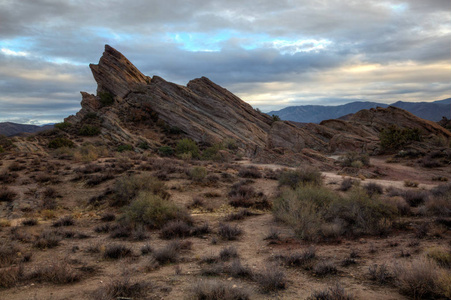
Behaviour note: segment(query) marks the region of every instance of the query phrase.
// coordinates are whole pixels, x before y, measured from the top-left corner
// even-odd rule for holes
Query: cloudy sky
[[[332,105],[361,100],[389,103],[397,101],[431,101],[451,97],[451,0],[254,0],[211,0],[103,0],[0,0],[0,120],[35,124],[61,121],[65,117],[80,110],[80,91],[95,93],[96,85],[89,68],[88,63],[97,63],[107,43],[124,54],[147,76],[158,75],[170,81],[185,85],[190,79],[206,76],[239,96],[248,103],[265,111],[293,105],[314,104]]]

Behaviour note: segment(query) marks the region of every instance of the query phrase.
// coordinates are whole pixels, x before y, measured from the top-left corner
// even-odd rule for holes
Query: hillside
[[[372,102],[363,102],[361,101],[348,103],[343,105],[331,106],[314,105],[292,106],[284,108],[280,110],[267,112],[270,115],[277,115],[283,120],[307,123],[310,122],[315,123],[319,123],[324,120],[333,119],[337,119],[347,115],[355,113],[363,109],[367,109],[379,107],[384,107],[392,106],[404,109],[417,116],[424,119],[437,122],[444,116],[450,117],[451,109],[451,98],[432,102],[405,102],[399,101],[391,104],[387,104]]]
[[[38,126],[34,125],[21,124],[10,122],[1,122],[0,125],[0,135],[11,136],[12,136],[25,133],[34,133],[42,131],[53,128],[53,125]]]

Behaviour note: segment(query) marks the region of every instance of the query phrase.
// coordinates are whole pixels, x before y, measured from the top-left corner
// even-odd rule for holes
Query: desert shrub
[[[0,146],[0,153],[4,153],[5,151],[5,150],[1,144]]]
[[[0,193],[0,202],[11,202],[17,197],[17,193],[13,191],[7,187],[3,187],[2,185]]]
[[[238,176],[245,178],[253,178],[255,179],[263,177],[260,171],[257,167],[253,166],[249,166],[247,167],[241,167],[239,171]]]
[[[80,129],[78,132],[79,135],[84,136],[95,136],[99,134],[101,130],[100,127],[92,125],[86,124],[84,124]]]
[[[192,229],[191,234],[193,236],[203,236],[203,235],[211,233],[211,229],[209,224],[210,223],[206,222],[201,225],[197,226]]]
[[[177,262],[180,254],[181,247],[180,242],[176,241],[168,244],[164,247],[156,250],[152,253],[155,259],[159,264],[163,265]]]
[[[347,191],[353,187],[356,183],[356,181],[351,178],[345,178],[342,182],[339,188],[340,191]]]
[[[63,131],[67,131],[72,125],[71,123],[65,122],[60,122],[62,123],[58,123],[54,124],[54,126],[55,128]]]
[[[281,221],[293,228],[297,236],[302,239],[311,240],[333,237],[346,234],[348,235],[377,234],[381,233],[387,226],[386,221],[394,217],[394,209],[388,205],[377,199],[370,199],[368,195],[360,189],[356,189],[343,198],[333,193],[327,189],[313,186],[301,186],[295,190],[287,189],[282,191],[281,196],[274,201],[273,213],[276,219]]]
[[[100,102],[102,106],[109,106],[113,104],[114,102],[114,95],[109,92],[99,92],[98,95]]]
[[[271,265],[265,267],[261,272],[255,275],[255,279],[261,288],[262,292],[267,293],[274,292],[283,289],[285,289],[287,285],[287,281],[285,273],[283,270],[275,265]]]
[[[149,175],[137,175],[133,176],[125,176],[118,179],[115,183],[113,189],[113,198],[110,204],[113,206],[122,206],[130,203],[130,201],[138,195],[140,191],[148,192],[152,194],[157,195],[165,199],[169,198],[169,194],[167,193],[165,184],[161,181],[154,177]]]
[[[132,250],[128,247],[124,245],[120,244],[110,244],[105,247],[105,250],[103,256],[107,259],[118,259],[133,255],[132,254]]]
[[[235,278],[253,278],[254,276],[252,269],[251,269],[247,266],[242,265],[240,259],[234,259],[226,269],[226,272]]]
[[[386,265],[384,264],[380,265],[374,264],[368,268],[368,273],[370,280],[375,281],[381,284],[385,284],[389,282],[393,279],[393,275],[389,271]]]
[[[310,297],[309,296],[308,300],[352,300],[356,298],[352,295],[347,293],[343,287],[338,283],[336,283],[336,284],[324,290],[320,291],[314,291]]]
[[[27,226],[34,226],[38,224],[38,220],[34,218],[28,218],[30,219],[26,219],[22,221],[22,225]]]
[[[316,257],[316,250],[314,247],[310,247],[301,252],[292,252],[287,255],[279,255],[275,256],[275,259],[280,261],[287,266],[294,267],[303,267],[312,262]]]
[[[146,295],[148,291],[152,288],[150,282],[138,281],[134,281],[128,276],[122,276],[121,278],[112,280],[103,286],[96,290],[91,294],[91,298],[97,300],[129,299],[143,299]]]
[[[56,221],[52,224],[53,227],[70,226],[74,225],[75,222],[72,216],[68,215],[70,216],[65,216]]]
[[[103,146],[95,146],[91,144],[87,144],[75,149],[73,153],[73,156],[74,160],[79,161],[87,162],[96,160],[98,157],[103,156],[107,156],[109,152],[107,148]]]
[[[237,227],[239,226],[233,226],[226,224],[220,223],[219,226],[218,231],[218,235],[224,240],[237,240],[239,236],[241,236],[243,234],[243,230]]]
[[[149,146],[148,142],[144,141],[140,141],[137,145],[137,147],[143,150],[147,150],[150,149],[150,144]]]
[[[34,247],[41,249],[48,249],[57,247],[62,239],[62,237],[54,231],[44,231],[37,237],[33,244]]]
[[[201,275],[204,276],[218,276],[222,273],[224,272],[224,266],[223,264],[215,263],[214,264],[210,264],[206,266],[202,266],[201,269]]]
[[[0,268],[0,288],[9,288],[15,286],[23,277],[23,265],[18,265],[20,266],[12,266],[5,268]]]
[[[200,153],[198,145],[193,140],[186,138],[183,139],[178,141],[175,148],[175,151],[177,155],[190,154],[192,158],[196,158],[196,159],[200,157]]]
[[[436,247],[427,250],[427,256],[432,259],[439,265],[445,268],[451,269],[451,251],[448,249]]]
[[[384,234],[388,228],[390,222],[395,216],[395,209],[379,199],[370,199],[368,195],[360,189],[355,189],[351,194],[343,198],[337,198],[331,205],[326,218],[330,223],[330,221],[339,219],[344,235],[356,236],[364,234]]]
[[[210,160],[217,161],[221,160],[221,156],[218,152],[224,148],[222,144],[214,144],[213,146],[207,147],[204,151],[203,149],[201,158],[204,160]]]
[[[66,260],[61,261],[51,262],[44,265],[42,265],[34,269],[32,273],[29,276],[29,278],[34,279],[41,282],[48,282],[56,284],[67,284],[77,282],[81,280],[81,273],[77,270],[70,266]]]
[[[370,159],[368,154],[364,153],[351,152],[347,152],[347,153],[340,157],[339,158],[340,165],[344,167],[355,167],[359,168],[363,166],[368,166],[370,162]]]
[[[434,197],[450,197],[451,195],[451,183],[447,183],[449,184],[442,184],[435,187],[431,189],[431,192]]]
[[[363,187],[366,191],[369,196],[371,197],[374,195],[378,195],[383,194],[383,187],[379,184],[372,182],[371,182],[363,186]]]
[[[140,252],[141,250],[141,255],[147,255],[153,253],[154,250],[153,249],[150,244],[147,244],[142,246]]]
[[[20,257],[21,249],[19,248],[14,244],[1,244],[0,247],[0,268],[4,267],[9,266],[17,262],[19,257]]]
[[[232,221],[241,220],[249,216],[253,216],[258,215],[252,212],[247,209],[241,209],[241,210],[235,213],[231,213],[227,215],[224,219],[226,221]]]
[[[322,184],[322,177],[320,171],[314,168],[308,167],[303,169],[299,168],[295,170],[289,170],[282,172],[279,177],[279,186],[288,186],[294,189],[300,184],[311,184],[319,186]]]
[[[192,223],[191,217],[186,210],[178,206],[174,203],[168,200],[164,200],[159,196],[149,192],[141,192],[138,196],[129,206],[124,209],[124,221],[127,223],[143,224],[152,228],[160,228],[170,221],[177,220],[184,221],[188,223]]]
[[[188,173],[189,178],[195,182],[203,182],[206,177],[208,172],[207,171],[204,167],[197,166],[189,170]]]
[[[160,232],[160,237],[164,239],[183,238],[190,236],[191,234],[192,227],[186,223],[185,222],[178,220],[174,220],[176,221],[171,221],[165,224],[162,228]]]
[[[410,128],[401,128],[395,125],[391,125],[385,128],[381,131],[379,135],[382,150],[397,150],[404,146],[413,141],[420,141],[421,137],[419,129],[415,128],[414,129]]]
[[[114,226],[111,230],[110,237],[113,238],[127,238],[131,236],[133,230],[131,226],[123,225],[117,225],[119,226]]]
[[[261,192],[257,193],[253,187],[246,185],[246,182],[240,182],[233,185],[228,195],[229,199],[229,204],[234,207],[243,207],[247,208],[252,207],[256,209],[268,209],[272,207],[272,204],[268,200],[266,196]]]
[[[313,271],[316,276],[324,277],[324,276],[336,274],[338,270],[334,263],[333,263],[330,261],[320,261],[320,262],[316,264],[313,268]]]
[[[285,223],[292,227],[298,237],[309,240],[320,236],[321,224],[325,223],[324,218],[329,206],[334,200],[336,196],[332,192],[325,188],[308,185],[300,187],[295,190],[285,189],[282,191],[281,196],[274,200],[273,213],[276,219]]]
[[[425,203],[429,198],[429,193],[426,191],[419,191],[409,190],[404,193],[403,197],[408,204],[412,207],[416,207]]]
[[[224,282],[215,280],[203,280],[197,282],[192,289],[190,299],[207,300],[219,300],[217,299],[226,300],[245,300],[250,299],[249,293],[245,290],[234,287],[229,283]]]
[[[238,252],[235,246],[230,246],[222,249],[219,254],[219,257],[221,261],[228,261],[233,258],[237,258],[239,257]]]
[[[442,166],[442,164],[439,160],[435,159],[430,156],[426,156],[420,160],[420,164],[422,167],[429,168],[437,168]]]
[[[134,149],[132,145],[126,144],[121,144],[123,145],[119,145],[116,149],[117,152],[134,151],[132,150]]]
[[[395,265],[394,270],[395,280],[402,293],[411,296],[416,299],[422,299],[432,297],[437,292],[439,285],[438,287],[439,272],[436,265],[428,259],[424,258],[420,258],[410,262],[403,262]]]
[[[414,187],[414,188],[418,187],[419,183],[415,181],[405,180],[404,181],[404,186],[407,187]]]
[[[435,197],[427,199],[425,203],[425,208],[428,215],[446,217],[451,216],[451,197],[441,196],[439,197]]]
[[[222,144],[225,149],[232,150],[237,150],[238,148],[238,146],[236,140],[228,138],[226,138],[222,143]]]
[[[103,214],[102,213],[100,220],[104,222],[110,222],[115,220],[116,219],[116,215],[113,213],[108,212]]]
[[[5,184],[12,183],[17,179],[18,175],[19,174],[5,171],[0,173],[0,182],[1,182]],[[3,186],[1,190],[5,190],[3,188]]]
[[[166,157],[173,156],[174,154],[174,149],[172,147],[168,146],[163,146],[159,148],[158,149],[157,151],[160,156],[164,156]]]
[[[65,147],[71,148],[75,147],[75,144],[69,139],[63,137],[59,137],[51,140],[48,145],[49,148],[54,149]]]

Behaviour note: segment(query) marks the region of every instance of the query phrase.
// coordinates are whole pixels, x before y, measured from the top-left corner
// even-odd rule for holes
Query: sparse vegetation
[[[175,148],[175,153],[179,156],[186,154],[184,155],[189,155],[193,158],[196,159],[200,157],[200,151],[198,145],[193,140],[185,138],[186,139],[179,140]]]
[[[71,148],[75,147],[75,146],[74,142],[67,138],[61,137],[57,138],[56,138],[50,141],[48,145],[49,148],[54,149],[65,147]]]
[[[228,283],[217,280],[204,280],[202,281],[198,281],[194,286],[191,293],[190,299],[207,300],[214,300],[218,299],[225,300],[245,300],[250,299],[250,295],[246,290],[238,288],[232,287],[232,285]]]
[[[398,150],[411,142],[416,141],[420,141],[421,137],[420,131],[416,128],[401,128],[395,125],[390,125],[390,126],[382,130],[379,135],[381,145],[382,149],[387,151],[392,150]]]
[[[339,158],[340,165],[343,167],[347,167],[360,168],[364,166],[369,166],[370,162],[370,159],[368,154],[364,153],[351,152],[347,152],[347,153]]]
[[[320,172],[316,169],[309,167],[305,168],[299,168],[295,170],[290,170],[284,171],[280,174],[279,179],[279,186],[287,186],[293,189],[297,188],[301,184],[311,184],[319,186],[322,184],[322,177]]]
[[[99,127],[92,125],[86,124],[82,126],[78,132],[79,135],[84,136],[95,136],[99,134],[100,134],[101,129]]]

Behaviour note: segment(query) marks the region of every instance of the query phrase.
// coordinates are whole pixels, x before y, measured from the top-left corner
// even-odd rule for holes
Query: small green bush
[[[219,153],[219,151],[223,149],[223,146],[220,144],[216,144],[212,146],[205,149],[202,153],[202,159],[205,160],[210,160],[217,161],[221,159],[221,157]]]
[[[67,131],[72,125],[71,123],[66,122],[62,122],[60,123],[56,123],[54,126],[55,128],[63,131]]]
[[[130,203],[132,199],[136,197],[140,191],[144,191],[152,193],[161,197],[165,199],[169,198],[169,195],[166,190],[167,189],[164,183],[156,178],[152,176],[146,175],[137,175],[135,176],[125,176],[118,179],[115,183],[113,189],[113,195],[111,205],[114,206],[122,206]]]
[[[349,152],[339,158],[339,161],[342,167],[349,167],[360,168],[364,166],[368,166],[370,162],[369,155],[367,154],[361,153],[361,154],[354,152]]]
[[[99,92],[98,96],[100,97],[100,101],[103,107],[104,106],[109,106],[113,104],[114,102],[114,98],[112,94],[108,92]]]
[[[390,126],[382,130],[379,135],[382,150],[397,150],[404,146],[413,141],[420,141],[421,139],[420,130],[416,128],[413,129],[409,128],[401,128],[395,125],[390,125]]]
[[[6,152],[5,151],[1,145],[0,146],[0,153]]]
[[[82,136],[95,136],[99,134],[100,132],[100,128],[96,126],[85,124],[80,129],[78,133]]]
[[[200,167],[198,166],[193,168],[188,172],[188,174],[190,179],[196,182],[202,182],[206,177],[208,173],[206,169],[204,167]]]
[[[150,148],[149,144],[145,141],[142,141],[138,143],[137,147],[144,150],[148,150]]]
[[[170,221],[176,220],[180,220],[190,224],[192,221],[190,216],[186,210],[178,206],[174,203],[168,200],[165,200],[160,197],[149,192],[141,192],[138,196],[129,206],[124,209],[124,221],[128,223],[141,224],[148,226],[151,228],[160,228]]]
[[[350,194],[343,198],[325,188],[310,185],[304,186],[300,185],[296,190],[286,189],[282,190],[281,196],[274,201],[273,209],[273,213],[276,219],[285,223],[292,227],[298,237],[305,240],[318,240],[330,238],[335,238],[342,235],[355,236],[359,236],[365,234],[380,234],[386,231],[388,225],[395,215],[395,208],[385,204],[376,198],[372,199],[368,196],[366,192],[359,188],[352,190]]]
[[[289,170],[282,172],[279,176],[279,186],[288,186],[294,189],[300,184],[312,184],[320,186],[322,183],[322,177],[320,171],[314,168],[308,167],[303,169],[299,168],[295,170]]]
[[[272,115],[272,118],[273,122],[280,121],[281,121],[280,117],[277,115]]]
[[[63,147],[73,148],[75,146],[73,142],[72,141],[68,139],[63,137],[59,137],[54,139],[49,142],[48,147],[52,149],[55,149]]]
[[[200,153],[199,148],[195,141],[192,140],[187,138],[182,139],[178,141],[178,142],[175,149],[176,154],[180,156],[180,155],[185,154],[190,154],[192,158],[198,158],[200,157]]]
[[[159,148],[158,149],[158,154],[161,156],[169,157],[174,155],[174,149],[172,147],[168,146],[163,146]]]
[[[116,149],[117,153],[118,152],[133,151],[133,146],[128,144],[122,144],[124,145],[119,145]]]

